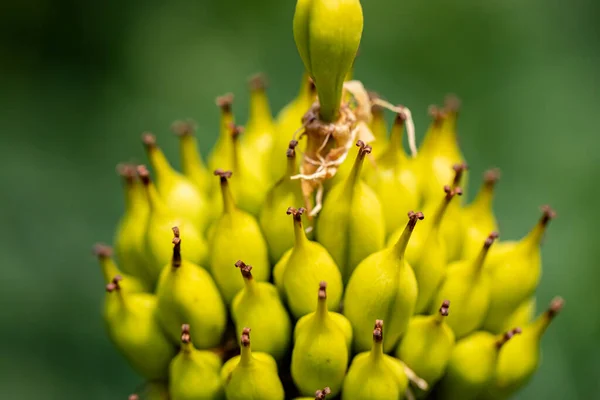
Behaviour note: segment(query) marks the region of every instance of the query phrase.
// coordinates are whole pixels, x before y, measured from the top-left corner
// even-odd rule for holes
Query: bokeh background
[[[191,117],[197,120],[204,155],[216,140],[218,120],[214,97],[230,91],[236,94],[235,111],[240,122],[247,115],[247,77],[258,71],[268,74],[273,112],[278,110],[297,92],[302,68],[291,34],[294,0],[110,1],[11,0],[2,3],[0,15],[0,214],[0,399],[123,399],[141,382],[107,340],[100,317],[103,283],[90,247],[97,241],[110,241],[123,206],[120,182],[113,168],[122,160],[145,160],[139,134],[151,129],[171,159],[176,160],[177,141],[168,129],[172,120]],[[428,123],[427,105],[441,102],[447,92],[457,93],[464,102],[459,127],[461,143],[475,180],[487,167],[498,166],[503,171],[496,204],[503,239],[520,238],[536,221],[540,204],[550,203],[560,214],[549,230],[543,252],[544,273],[538,295],[538,309],[559,293],[566,298],[566,309],[545,335],[543,366],[519,399],[593,399],[600,393],[600,312],[600,248],[598,244],[600,156],[598,114],[600,104],[600,4],[596,1],[499,0],[482,2],[473,0],[364,0],[365,30],[360,56],[356,63],[356,77],[394,102],[407,105],[413,110],[420,140]]]

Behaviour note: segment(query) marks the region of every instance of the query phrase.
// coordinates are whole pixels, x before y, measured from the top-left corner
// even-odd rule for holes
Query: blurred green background
[[[269,91],[274,112],[281,108],[297,91],[302,70],[291,32],[294,0],[115,1],[95,2],[23,0],[3,2],[0,18],[0,165],[0,217],[0,277],[0,399],[124,399],[140,382],[106,338],[100,316],[103,283],[90,247],[97,241],[110,241],[123,206],[120,183],[113,168],[122,160],[145,160],[139,134],[146,129],[156,132],[160,144],[174,161],[178,144],[168,128],[175,118],[196,118],[205,155],[216,139],[218,115],[214,97],[229,91],[236,93],[235,112],[243,122],[247,111],[247,77],[258,71],[266,72],[270,83]],[[503,239],[520,238],[536,221],[540,204],[550,203],[560,214],[549,230],[543,252],[544,273],[538,295],[538,309],[559,293],[566,298],[566,309],[549,330],[543,342],[544,364],[520,399],[592,399],[599,393],[600,281],[600,248],[597,235],[600,164],[597,114],[600,106],[600,4],[596,1],[458,1],[364,0],[365,31],[355,76],[390,100],[412,108],[420,140],[428,123],[427,106],[453,91],[464,101],[459,127],[461,144],[475,178],[486,168],[497,165],[503,171],[496,204]]]

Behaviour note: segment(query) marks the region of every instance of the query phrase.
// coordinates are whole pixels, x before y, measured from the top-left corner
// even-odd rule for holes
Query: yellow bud
[[[359,47],[363,28],[363,17],[362,8],[359,0],[298,0],[296,7],[293,26],[295,42],[306,69],[313,79],[319,96],[321,119],[327,122],[332,122],[337,116],[341,101],[343,85],[346,75],[350,70]]]

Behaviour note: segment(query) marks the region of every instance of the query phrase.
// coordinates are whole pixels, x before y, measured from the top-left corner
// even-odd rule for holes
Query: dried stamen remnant
[[[243,277],[247,279],[253,279],[251,271],[253,266],[245,264],[242,260],[238,260],[235,264],[236,267],[240,269],[241,272]]]

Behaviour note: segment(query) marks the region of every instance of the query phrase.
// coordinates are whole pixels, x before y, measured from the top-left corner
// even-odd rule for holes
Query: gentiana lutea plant
[[[532,209],[532,230],[519,241],[500,241],[492,203],[499,172],[495,168],[483,174],[477,198],[467,205],[460,196],[467,186],[468,168],[457,141],[458,100],[451,96],[442,107],[431,107],[432,120],[418,149],[410,110],[384,101],[351,76],[363,29],[362,7],[358,0],[298,0],[293,21],[293,35],[305,69],[297,96],[273,118],[264,79],[257,75],[250,82],[250,116],[244,127],[235,124],[234,99],[230,93],[217,99],[220,127],[218,141],[205,164],[200,152],[193,121],[177,121],[172,128],[180,143],[181,171],[176,171],[159,146],[166,138],[143,133],[149,166],[120,163],[126,206],[111,246],[100,244],[93,246],[107,287],[103,313],[109,338],[145,383],[129,399],[172,400],[264,400],[341,398],[347,400],[448,399],[507,399],[525,387],[538,368],[542,336],[564,304],[558,296],[540,316],[535,316],[535,294],[542,272],[540,245],[555,211],[545,205],[537,223]],[[386,125],[387,112],[394,115],[393,126]],[[404,132],[408,135],[409,151],[403,149]]]

